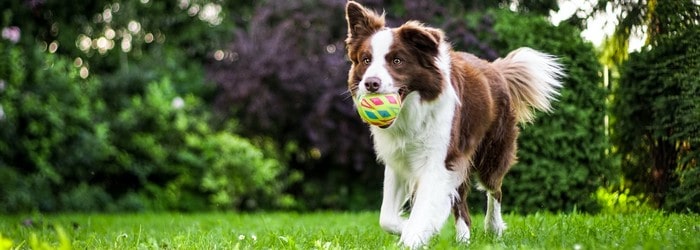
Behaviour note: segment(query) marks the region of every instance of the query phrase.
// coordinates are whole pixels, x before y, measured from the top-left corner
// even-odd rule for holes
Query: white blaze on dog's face
[[[372,35],[370,39],[370,53],[361,56],[361,63],[368,66],[361,79],[357,93],[359,95],[363,95],[369,93],[398,93],[399,88],[395,86],[394,81],[389,71],[387,62],[385,59],[390,52],[393,41],[393,33],[390,29],[385,28]]]

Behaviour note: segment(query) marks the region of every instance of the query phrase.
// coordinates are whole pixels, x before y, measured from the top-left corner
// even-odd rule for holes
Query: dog
[[[506,173],[516,160],[516,141],[519,131],[517,124],[532,122],[535,109],[547,112],[552,110],[551,102],[557,98],[562,87],[563,67],[554,56],[528,48],[520,48],[493,62],[482,60],[471,54],[453,50],[440,29],[432,28],[417,21],[409,21],[396,28],[386,27],[384,17],[354,1],[349,1],[346,6],[346,17],[348,32],[345,42],[348,57],[351,62],[348,79],[348,89],[353,99],[366,94],[399,94],[403,104],[398,117],[387,127],[370,126],[374,147],[379,161],[385,164],[382,202],[379,219],[381,229],[400,236],[399,244],[411,248],[423,247],[440,230],[452,211],[455,217],[456,241],[468,243],[470,239],[471,223],[466,199],[470,186],[470,177],[476,177],[479,189],[485,191],[487,198],[487,208],[484,228],[500,237],[506,227],[501,215],[502,181]],[[405,218],[401,215],[406,202],[411,203],[410,214]]]

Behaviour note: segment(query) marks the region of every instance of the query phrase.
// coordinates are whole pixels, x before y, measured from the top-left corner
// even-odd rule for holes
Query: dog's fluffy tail
[[[506,56],[493,62],[493,66],[502,74],[507,82],[511,97],[511,101],[515,111],[517,119],[521,122],[531,122],[534,118],[534,112],[533,108],[539,110],[547,112],[551,111],[551,103],[559,94],[559,90],[562,86],[560,79],[564,76],[563,67],[554,56],[536,51],[529,48],[519,48]]]

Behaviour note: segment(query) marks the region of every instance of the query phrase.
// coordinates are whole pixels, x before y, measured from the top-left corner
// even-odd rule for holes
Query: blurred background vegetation
[[[88,212],[242,210],[279,209],[304,211],[324,209],[375,210],[380,206],[382,167],[376,162],[367,127],[357,118],[346,90],[347,62],[343,44],[346,34],[343,0],[274,0],[252,1],[188,0],[107,0],[83,1],[11,0],[0,3],[2,36],[0,43],[0,211],[6,213],[79,211]],[[548,18],[562,2],[557,0],[431,1],[366,0],[361,3],[378,10],[386,9],[388,24],[394,26],[413,18],[445,30],[455,48],[492,60],[520,46],[529,46],[559,56],[566,67],[565,87],[553,114],[540,114],[535,124],[525,124],[519,142],[518,162],[504,182],[505,210],[520,213],[543,211],[631,212],[648,209],[688,212],[700,212],[700,171],[698,167],[700,136],[700,91],[699,6],[697,1],[578,1],[581,5],[574,15],[555,26]],[[598,48],[580,36],[588,20],[607,12],[614,13],[615,32]],[[636,32],[646,34],[645,47],[628,55],[629,38]],[[482,194],[474,192],[469,203],[476,212],[484,207]]]

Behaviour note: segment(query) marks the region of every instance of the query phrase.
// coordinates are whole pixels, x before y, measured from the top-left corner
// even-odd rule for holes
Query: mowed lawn
[[[396,245],[398,237],[383,232],[378,225],[378,212],[353,213],[325,212],[304,214],[280,213],[215,213],[193,214],[164,213],[144,214],[72,214],[17,216],[0,215],[0,250],[11,241],[12,249],[29,249],[32,244],[36,245],[42,243],[56,249],[61,248],[61,238],[64,246],[69,245],[74,249],[399,249]],[[615,215],[557,214],[508,215],[504,218],[508,224],[508,228],[500,240],[483,231],[483,215],[475,215],[471,242],[468,246],[455,243],[452,221],[448,222],[440,234],[430,242],[427,249],[455,249],[460,248],[481,249],[700,249],[700,215],[668,214],[653,212],[641,214]]]

